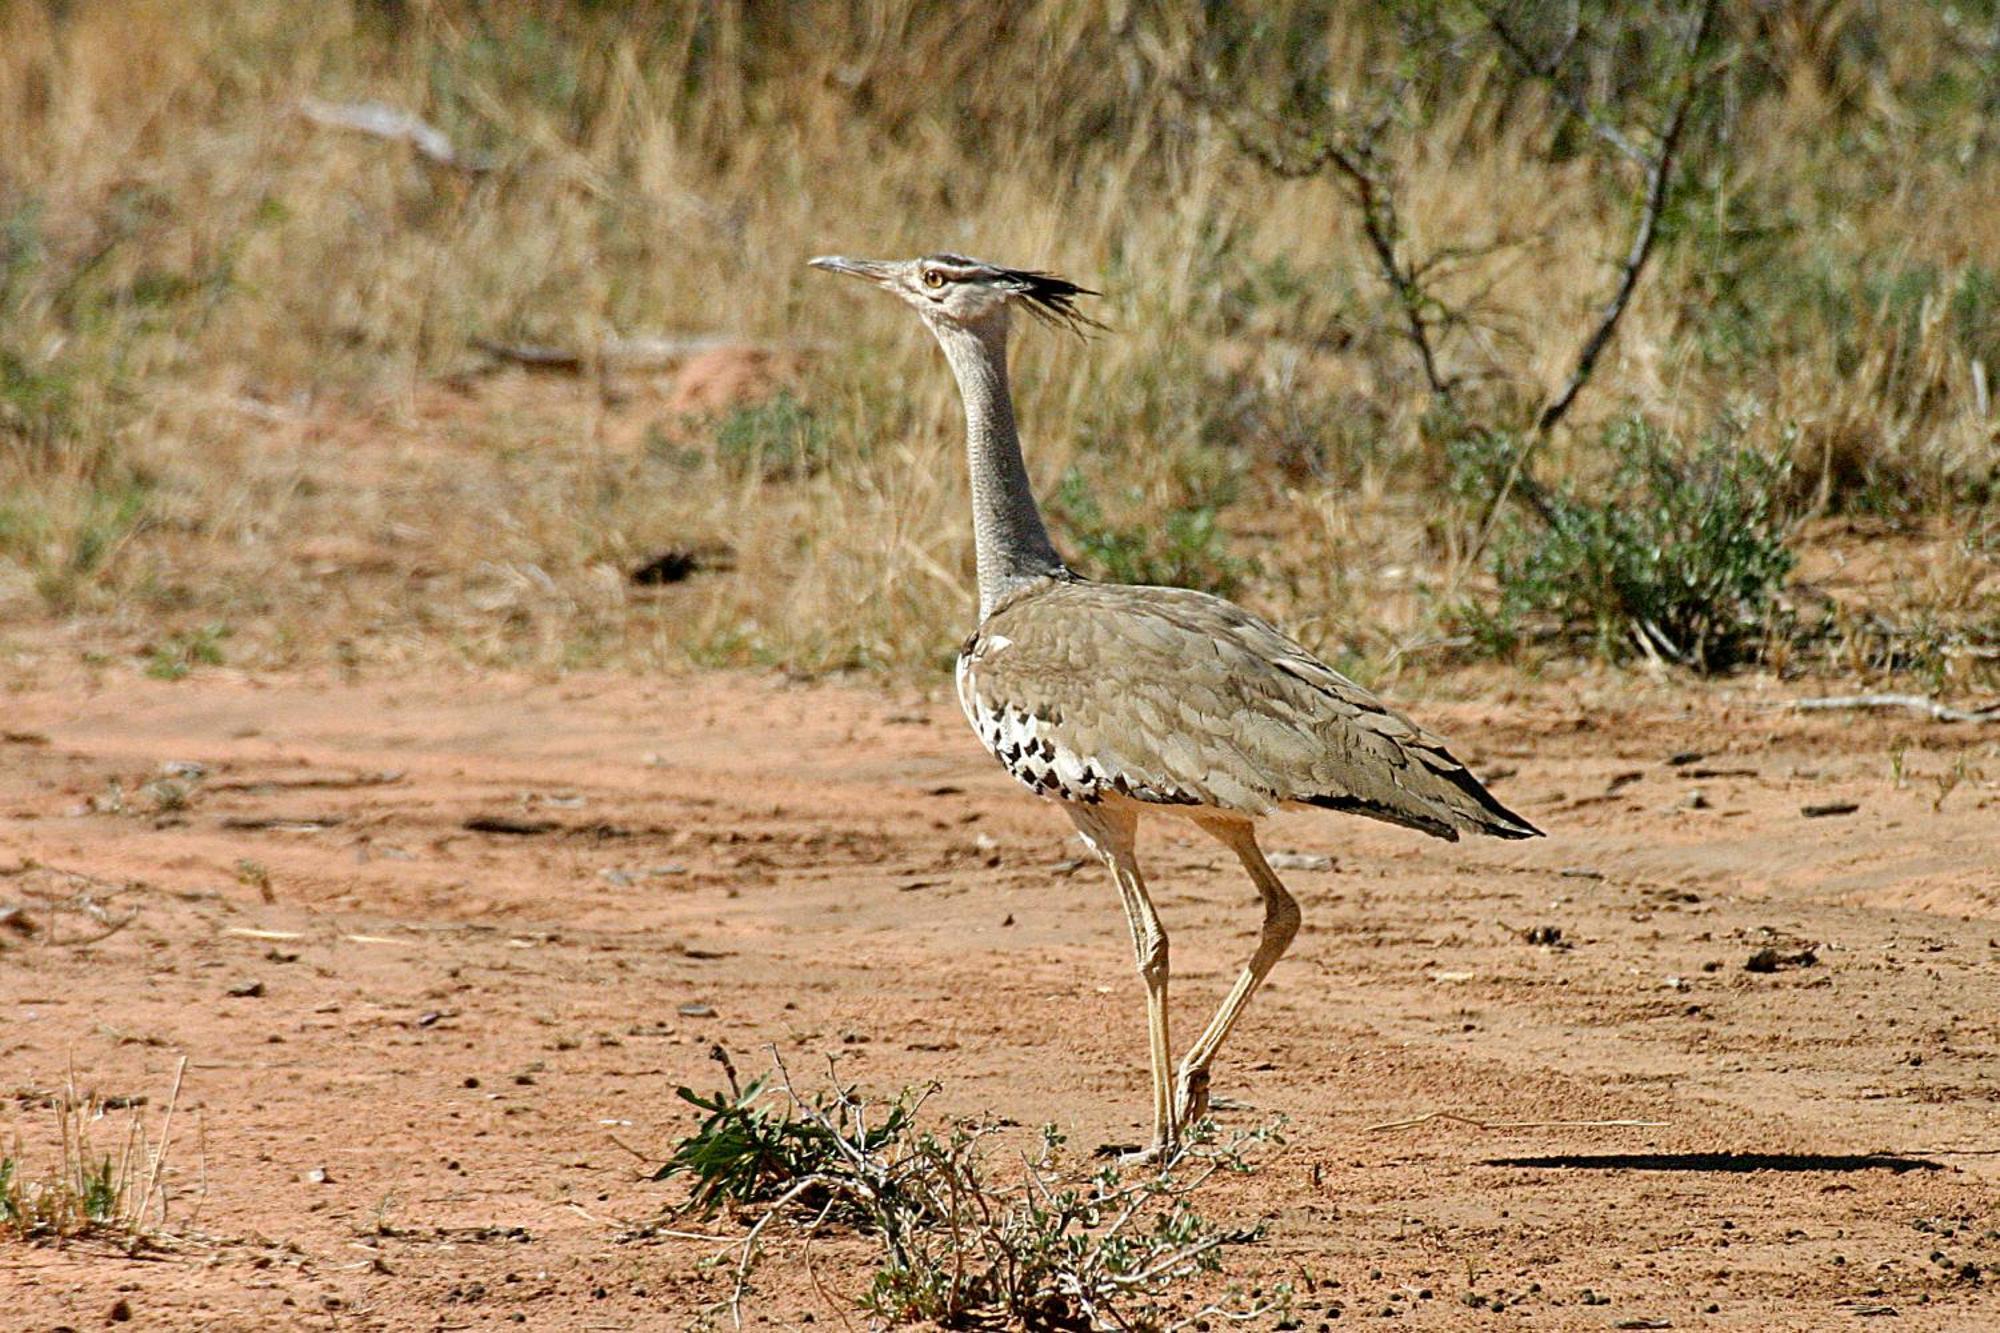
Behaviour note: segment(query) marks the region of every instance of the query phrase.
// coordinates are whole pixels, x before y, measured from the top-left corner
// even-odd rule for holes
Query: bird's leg
[[[1207,1114],[1209,1099],[1209,1066],[1252,996],[1295,937],[1300,923],[1300,912],[1296,902],[1264,858],[1257,845],[1253,826],[1246,820],[1202,820],[1202,827],[1237,854],[1262,896],[1265,914],[1258,945],[1207,1027],[1184,1056],[1177,1075],[1174,1112],[1178,1125],[1184,1129]]]
[[[1114,808],[1072,805],[1069,812],[1084,838],[1105,861],[1117,886],[1131,934],[1137,968],[1146,986],[1153,1109],[1153,1140],[1141,1158],[1168,1162],[1177,1150],[1179,1123],[1173,1114],[1168,1009],[1169,941],[1146,889],[1135,854],[1137,815]]]

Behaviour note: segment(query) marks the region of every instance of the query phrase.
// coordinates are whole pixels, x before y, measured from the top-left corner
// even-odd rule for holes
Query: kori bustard
[[[1078,331],[1088,322],[1073,302],[1088,291],[1064,279],[943,253],[904,262],[815,257],[812,266],[864,279],[912,305],[943,347],[964,398],[980,617],[957,660],[957,695],[986,748],[1027,788],[1060,804],[1116,881],[1146,991],[1152,1084],[1153,1141],[1142,1156],[1171,1160],[1184,1129],[1207,1112],[1211,1064],[1249,1001],[1299,929],[1299,907],[1257,847],[1254,820],[1285,807],[1317,807],[1369,816],[1453,841],[1464,831],[1502,838],[1539,837],[1539,830],[1500,804],[1441,742],[1264,621],[1219,597],[1184,588],[1098,584],[1069,571],[1054,549],[1030,488],[1016,432],[1006,361],[1011,308]],[[1236,854],[1263,900],[1264,919],[1258,945],[1210,1022],[1173,1070],[1168,1025],[1169,945],[1134,854],[1140,817],[1158,813],[1187,818]]]

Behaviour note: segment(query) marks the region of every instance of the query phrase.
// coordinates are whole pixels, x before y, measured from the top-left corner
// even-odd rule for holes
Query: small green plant
[[[654,1178],[692,1177],[693,1189],[682,1210],[711,1215],[724,1203],[757,1209],[757,1219],[734,1250],[736,1284],[724,1308],[737,1317],[768,1229],[782,1219],[806,1236],[831,1223],[847,1226],[879,1243],[876,1269],[858,1303],[888,1324],[925,1322],[944,1328],[1022,1328],[1031,1330],[1158,1329],[1168,1319],[1163,1299],[1189,1281],[1218,1272],[1222,1246],[1254,1239],[1254,1233],[1220,1227],[1199,1213],[1190,1198],[1219,1174],[1249,1171],[1245,1155],[1255,1144],[1278,1140],[1274,1127],[1221,1141],[1204,1125],[1175,1162],[1126,1176],[1115,1165],[1080,1171],[1068,1160],[1062,1135],[1045,1126],[1035,1155],[1022,1155],[1018,1179],[993,1168],[995,1125],[971,1122],[923,1129],[918,1116],[928,1092],[906,1090],[885,1106],[873,1106],[831,1077],[828,1089],[806,1099],[795,1090],[781,1061],[772,1077],[741,1087],[720,1048],[730,1089],[704,1096],[683,1088],[680,1095],[707,1115]],[[1290,1294],[1283,1290],[1251,1311],[1207,1304],[1193,1316],[1237,1319],[1280,1310]]]
[[[773,479],[804,477],[817,471],[825,463],[829,431],[824,422],[786,390],[769,399],[737,408],[724,417],[715,433],[717,459],[732,470]]]
[[[1541,491],[1536,518],[1511,520],[1497,534],[1490,559],[1499,599],[1491,609],[1468,603],[1458,613],[1477,641],[1496,653],[1510,651],[1537,628],[1555,637],[1588,640],[1604,657],[1660,656],[1702,671],[1722,670],[1752,654],[1794,561],[1779,504],[1789,473],[1788,456],[1769,457],[1721,435],[1689,450],[1641,420],[1613,424],[1603,439],[1613,472],[1599,494],[1587,497],[1565,485]],[[1498,487],[1508,473],[1519,444],[1509,437],[1484,435],[1461,440],[1454,448],[1459,487],[1467,493]]]
[[[684,1086],[677,1089],[677,1096],[707,1114],[696,1132],[680,1142],[671,1157],[651,1177],[658,1182],[685,1175],[693,1182],[687,1210],[707,1216],[726,1204],[737,1206],[771,1202],[838,1159],[837,1146],[824,1114],[832,1108],[823,1097],[814,1103],[811,1116],[794,1115],[770,1096],[769,1075],[741,1087],[724,1054],[730,1088],[703,1095]],[[866,1132],[860,1145],[864,1151],[877,1151],[908,1131],[915,1101],[907,1095],[893,1107],[884,1123]]]
[[[169,636],[150,650],[145,669],[147,675],[156,679],[174,681],[184,678],[197,666],[219,666],[225,662],[221,644],[231,635],[230,627],[223,625],[209,625]]]
[[[1065,525],[1080,562],[1092,575],[1112,582],[1190,587],[1227,596],[1236,589],[1249,566],[1226,551],[1226,538],[1218,526],[1219,511],[1228,503],[1228,491],[1205,491],[1168,510],[1158,525],[1137,521],[1118,522],[1107,518],[1091,484],[1078,469],[1070,468],[1059,483],[1052,507]],[[1136,507],[1140,497],[1133,491],[1127,495]]]
[[[145,529],[151,516],[151,484],[130,474],[107,479],[59,480],[59,467],[15,474],[32,478],[35,484],[19,486],[15,494],[0,501],[0,560],[13,560],[34,573],[34,586],[49,608],[62,612],[75,610],[121,546]]]

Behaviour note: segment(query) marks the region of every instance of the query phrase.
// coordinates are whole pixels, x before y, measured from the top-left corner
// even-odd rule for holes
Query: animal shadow
[[[1716,1173],[1791,1172],[1850,1172],[1882,1170],[1898,1173],[1945,1170],[1945,1164],[1925,1158],[1888,1153],[1844,1154],[1734,1152],[1687,1152],[1679,1153],[1567,1154],[1486,1159],[1482,1165],[1524,1168]]]

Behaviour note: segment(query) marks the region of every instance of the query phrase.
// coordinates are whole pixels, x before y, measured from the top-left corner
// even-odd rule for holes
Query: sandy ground
[[[0,938],[0,1077],[10,1137],[31,1165],[54,1151],[53,1097],[69,1078],[103,1096],[138,1097],[154,1130],[184,1056],[162,1245],[133,1258],[101,1245],[0,1244],[6,1327],[277,1328],[683,1328],[727,1288],[701,1242],[620,1238],[678,1196],[617,1141],[656,1161],[691,1124],[675,1085],[715,1086],[714,1041],[755,1070],[773,1042],[799,1067],[838,1051],[846,1075],[879,1092],[938,1079],[940,1111],[1057,1122],[1083,1144],[1144,1137],[1143,1011],[1113,893],[1053,811],[1010,787],[946,703],[762,678],[389,681],[356,685],[202,672],[174,684],[118,675],[0,698],[0,903],[22,909]],[[1264,1240],[1227,1251],[1234,1280],[1296,1283],[1304,1329],[1382,1318],[1421,1328],[1985,1328],[2000,1318],[2000,728],[1771,710],[1748,688],[1695,693],[1625,679],[1417,709],[1552,836],[1535,844],[1456,844],[1334,815],[1280,821],[1265,846],[1333,860],[1289,873],[1307,925],[1216,1070],[1231,1125],[1288,1116],[1288,1143],[1204,1199],[1210,1215],[1268,1225]],[[1177,1035],[1191,1036],[1256,932],[1254,896],[1223,850],[1163,821],[1143,839],[1175,948]],[[841,1326],[860,1248],[776,1254],[745,1314],[752,1327]],[[1444,1110],[1487,1122],[1641,1120],[1658,1127],[1373,1126]],[[1762,948],[1817,961],[1754,973],[1744,963]],[[540,832],[471,832],[465,821],[496,815]],[[1858,810],[1810,819],[1802,808],[1840,801]]]

